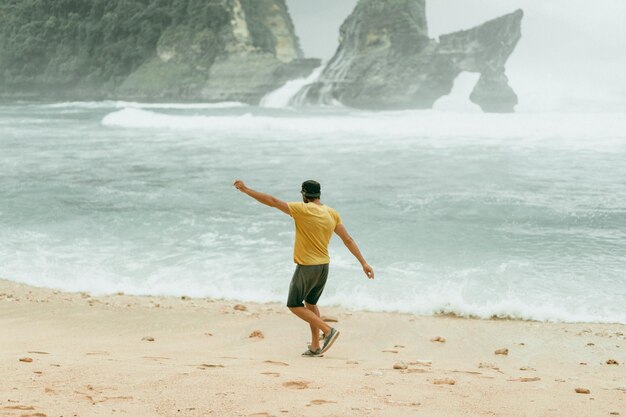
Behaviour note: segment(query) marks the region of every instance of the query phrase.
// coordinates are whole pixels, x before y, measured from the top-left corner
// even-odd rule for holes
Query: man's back
[[[290,213],[295,222],[296,232],[296,236],[294,248],[294,262],[300,265],[319,265],[329,263],[330,259],[328,252],[328,244],[337,225],[341,224],[341,219],[337,211],[328,206],[314,203],[290,202],[288,204]]]

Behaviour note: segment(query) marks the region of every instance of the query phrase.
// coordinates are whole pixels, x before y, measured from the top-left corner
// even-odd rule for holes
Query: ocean
[[[367,280],[358,263],[335,237],[332,242],[330,278],[319,306],[336,305],[349,309],[408,312],[423,315],[446,313],[483,318],[500,317],[546,321],[626,323],[626,113],[538,113],[492,114],[438,110],[383,112],[367,112],[334,107],[293,109],[282,106],[255,107],[237,103],[138,103],[113,101],[46,103],[0,102],[0,278],[68,291],[207,297],[260,302],[285,302],[292,271],[293,222],[287,215],[258,203],[233,188],[234,179],[242,179],[250,187],[288,201],[299,201],[301,181],[313,178],[322,184],[322,201],[338,210],[344,223],[377,273],[374,281]]]

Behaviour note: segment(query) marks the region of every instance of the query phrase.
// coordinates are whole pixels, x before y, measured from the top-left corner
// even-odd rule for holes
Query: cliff
[[[106,0],[32,0],[27,2],[9,0],[0,4],[0,96],[50,96],[70,98],[175,99],[216,101],[229,100],[257,103],[263,95],[283,85],[287,80],[304,76],[320,64],[318,59],[304,59],[284,0]]]
[[[505,72],[505,64],[521,37],[521,21],[524,13],[520,10],[485,23],[472,29],[441,36],[438,41],[429,38],[425,9],[425,0],[360,0],[353,12],[341,26],[339,48],[317,82],[306,87],[297,94],[296,101],[301,104],[328,104],[338,102],[351,107],[367,109],[416,109],[431,108],[437,99],[450,93],[456,78],[462,71],[479,72],[481,77],[469,98],[486,112],[512,112],[518,100],[516,94],[509,85]]]

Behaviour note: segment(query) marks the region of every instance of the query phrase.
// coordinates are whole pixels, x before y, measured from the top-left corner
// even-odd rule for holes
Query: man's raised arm
[[[353,239],[349,234],[347,230],[343,224],[338,224],[334,231],[342,240],[344,244],[349,250],[357,259],[361,264],[364,272],[369,279],[374,279],[374,272],[371,266],[368,265],[360,251],[356,243]]]
[[[243,181],[239,180],[235,180],[234,186],[240,191],[246,194],[255,199],[261,203],[278,209],[286,214],[291,216],[291,214],[287,203],[274,197],[270,195],[255,191],[245,185]]]

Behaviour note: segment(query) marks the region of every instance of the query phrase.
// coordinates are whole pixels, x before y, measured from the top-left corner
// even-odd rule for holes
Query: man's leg
[[[319,342],[319,334],[320,328],[312,324],[310,324],[311,333],[312,337],[311,341],[312,340],[310,348],[312,351],[316,350],[320,347]],[[309,304],[305,300],[305,308],[306,308],[316,314],[316,316],[321,317],[320,312],[317,305]]]
[[[318,335],[312,337],[311,350],[315,350],[319,348],[319,330],[323,331],[325,335],[326,334],[330,334],[331,327],[326,324],[315,312],[307,308],[303,307],[289,307],[290,311],[303,320],[309,323],[313,335],[314,328]]]

